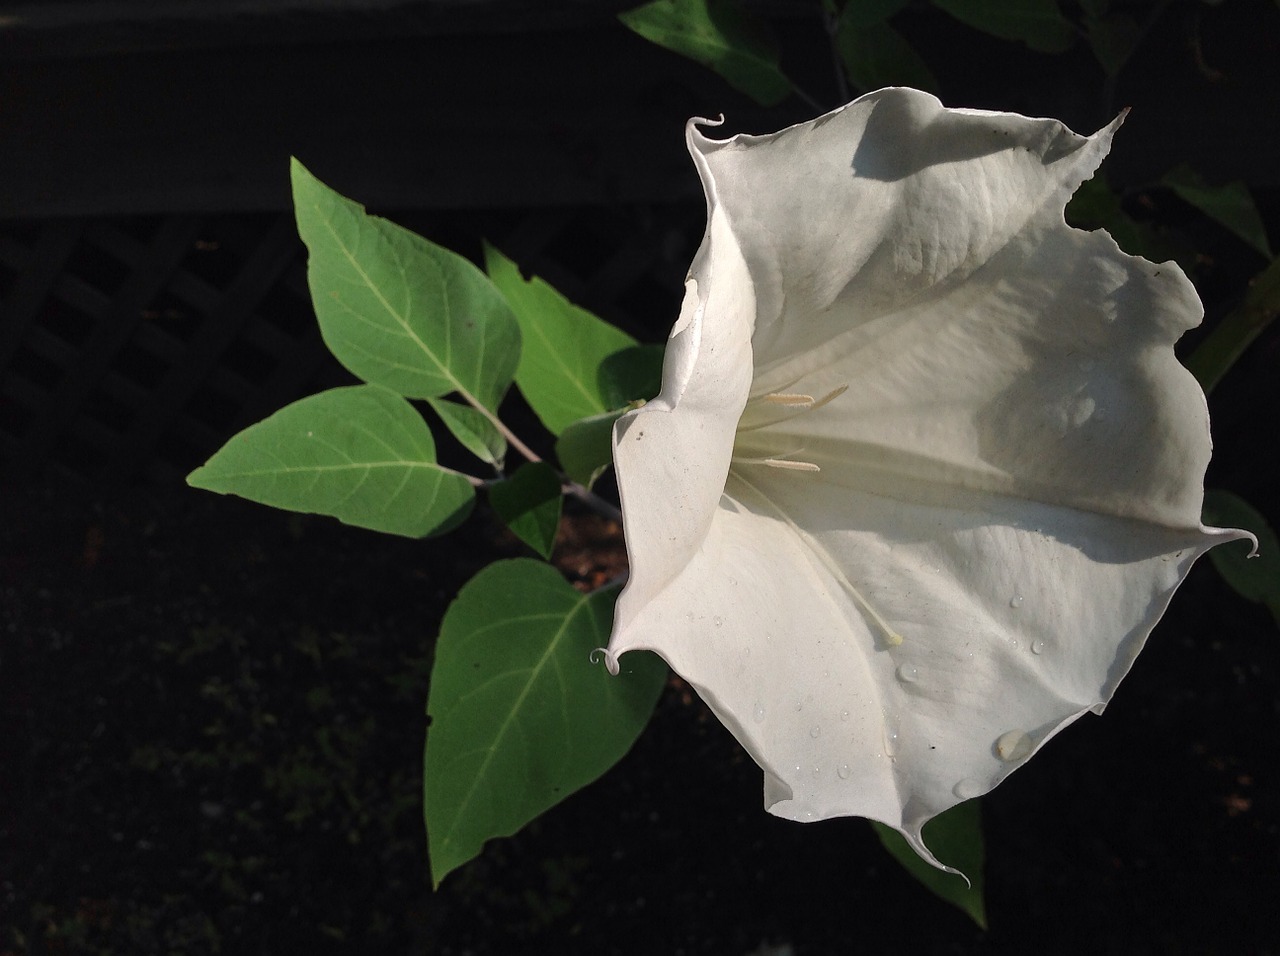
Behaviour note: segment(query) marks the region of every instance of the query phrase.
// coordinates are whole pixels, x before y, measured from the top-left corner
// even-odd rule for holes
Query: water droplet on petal
[[[821,726],[815,725],[810,729],[809,734],[811,738],[818,738],[821,734]]]
[[[721,627],[723,624],[723,618],[720,615],[714,616],[713,621],[715,627]]]
[[[847,709],[841,712],[840,718],[842,722],[847,722],[850,717],[850,713]]]
[[[983,785],[978,781],[970,778],[966,778],[958,782],[953,788],[953,794],[963,800],[971,799],[981,795],[984,791]]]
[[[1023,604],[1024,600],[1023,596],[1019,594],[1015,594],[1009,599],[1009,607],[1016,609],[1020,608]]]
[[[896,719],[885,714],[884,721],[884,748],[886,755],[892,758],[896,756],[898,748],[899,738],[899,727]]]
[[[1032,641],[1030,648],[1032,653],[1038,655],[1044,652],[1045,646],[1045,640],[1037,638]]]
[[[995,744],[996,753],[1002,761],[1011,762],[1023,759],[1030,754],[1033,746],[1031,738],[1024,732],[1020,730],[1012,730],[1000,735]]]
[[[850,767],[846,764],[841,764],[837,770],[837,774],[840,779],[848,779],[851,772]]]
[[[794,710],[797,712],[801,712],[803,709],[803,700],[798,700],[795,705]]]
[[[896,673],[897,677],[901,682],[910,684],[915,682],[918,678],[918,670],[914,665],[908,664],[903,664],[898,667]]]
[[[753,718],[755,723],[759,724],[764,721],[766,714],[766,709],[763,703],[756,703],[753,713]]]
[[[810,774],[815,778],[819,777],[821,775],[821,771],[818,766],[814,766]]]

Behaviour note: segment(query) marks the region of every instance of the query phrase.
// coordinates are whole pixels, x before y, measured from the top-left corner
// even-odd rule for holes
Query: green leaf
[[[1074,43],[1076,34],[1072,24],[1062,15],[1057,0],[933,0],[933,4],[956,19],[976,29],[1003,39],[1021,41],[1034,50],[1046,53],[1060,53],[1070,48]]]
[[[520,330],[504,298],[487,278],[469,261],[381,218],[368,215],[360,205],[345,198],[318,181],[295,158],[291,166],[295,209],[299,232],[309,251],[308,280],[324,340],[337,359],[359,378],[413,398],[432,398],[454,393],[495,412],[514,375],[520,352]]]
[[[1209,553],[1212,563],[1229,586],[1247,600],[1265,604],[1280,625],[1280,540],[1264,516],[1239,496],[1223,490],[1206,490],[1203,508],[1203,520],[1207,525],[1250,530],[1258,540],[1257,555],[1250,559],[1251,543],[1245,540],[1231,542],[1212,549]]]
[[[732,86],[750,96],[763,106],[773,106],[785,99],[793,90],[791,82],[781,70],[776,45],[764,22],[748,15],[735,0],[655,0],[650,3],[620,14],[619,18],[624,25],[649,41],[694,60],[714,70]]]
[[[963,877],[937,869],[921,859],[897,831],[885,825],[872,821],[872,825],[884,846],[911,875],[935,895],[964,911],[980,928],[987,929],[984,896],[984,844],[981,822],[980,800],[970,800],[955,806],[924,824],[923,836],[926,844],[938,859],[964,873],[971,882],[967,885]]]
[[[1117,13],[1103,16],[1087,15],[1086,20],[1087,40],[1097,60],[1109,76],[1115,77],[1128,61],[1142,36],[1142,32],[1136,20],[1127,14]]]
[[[229,493],[282,509],[330,515],[350,525],[412,537],[441,533],[457,525],[471,511],[474,489],[465,477],[436,464],[433,436],[418,412],[400,396],[380,386],[364,385],[332,389],[297,401],[233,437],[207,463],[187,476],[191,486],[221,493]]]
[[[567,428],[556,441],[555,449],[557,458],[563,470],[572,480],[589,488],[595,481],[612,463],[612,435],[613,423],[627,410],[623,408],[580,420]]]
[[[860,28],[867,27],[882,23],[907,6],[910,0],[851,0],[844,5],[839,17],[839,27]]]
[[[1238,181],[1219,186],[1210,186],[1191,168],[1184,164],[1168,172],[1160,181],[1182,199],[1226,228],[1268,259],[1273,257],[1262,219],[1246,186]]]
[[[530,462],[523,465],[509,478],[494,484],[489,488],[490,502],[495,512],[514,534],[545,558],[549,558],[553,549],[563,501],[561,479],[554,469],[542,462]]]
[[[485,246],[485,261],[490,277],[510,305],[521,329],[523,348],[515,375],[519,389],[547,429],[556,435],[575,420],[613,408],[603,395],[599,379],[599,367],[606,358],[637,343],[629,335],[568,301],[550,285],[536,277],[526,281],[514,263],[493,247]]]
[[[438,885],[449,872],[476,856],[488,838],[507,836],[600,775],[622,758],[646,724],[665,680],[666,666],[651,654],[627,654],[621,660],[622,674],[614,678],[591,660],[593,650],[607,643],[616,591],[608,588],[585,596],[572,587],[550,566],[530,558],[494,563],[466,584],[445,615],[436,653],[429,695],[430,724],[425,757],[425,809],[433,884]]]
[[[888,22],[861,23],[857,17],[841,16],[835,38],[836,48],[849,81],[860,90],[867,91],[890,86],[908,86],[929,91],[937,91],[938,84],[928,67],[906,40]],[[845,12],[858,9],[857,3],[850,3]]]
[[[605,405],[605,409],[616,409],[639,400],[648,401],[661,391],[663,362],[666,348],[661,345],[645,344],[632,346],[608,357],[600,365],[598,372],[598,383]]]
[[[500,470],[503,465],[507,448],[506,439],[489,418],[472,406],[459,404],[445,399],[428,399],[428,404],[438,415],[457,440],[469,451],[482,460]]]
[[[1195,376],[1207,395],[1211,391],[1248,347],[1280,313],[1280,258],[1275,258],[1266,269],[1252,280],[1244,301],[1216,324],[1186,361],[1186,366]]]

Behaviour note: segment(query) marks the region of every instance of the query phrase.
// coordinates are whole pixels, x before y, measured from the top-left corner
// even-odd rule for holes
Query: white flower
[[[707,139],[692,120],[686,138],[707,193],[708,225],[667,350],[661,395],[617,423],[613,445],[631,572],[618,606],[607,661],[633,648],[657,651],[693,686],[764,770],[764,804],[774,814],[799,821],[858,814],[894,826],[932,863],[920,837],[923,823],[956,803],[986,793],[1079,715],[1102,710],[1191,565],[1208,548],[1246,533],[1205,528],[1200,521],[1203,475],[1211,450],[1203,392],[1174,358],[1173,344],[1203,313],[1193,288],[1178,267],[1124,255],[1107,234],[1067,228],[1062,207],[1105,154],[1119,121],[1087,138],[1052,120],[943,107],[932,95],[890,88],[773,135]]]

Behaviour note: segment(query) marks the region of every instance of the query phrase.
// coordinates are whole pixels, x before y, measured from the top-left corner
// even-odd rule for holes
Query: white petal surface
[[[710,141],[694,130],[689,143],[707,188],[710,224],[669,351],[662,397],[620,422],[614,448],[633,578],[619,601],[609,658],[636,647],[656,650],[694,686],[765,771],[765,803],[773,813],[799,821],[858,814],[896,826],[932,862],[919,836],[927,819],[996,785],[1063,726],[1109,699],[1196,556],[1243,533],[1204,529],[1198,521],[1210,446],[1204,396],[1173,355],[1173,342],[1202,315],[1194,291],[1177,267],[1128,257],[1105,235],[1066,228],[1061,207],[1105,155],[1115,125],[1087,139],[1050,120],[942,108],[935,98],[910,90],[884,90],[812,122],[769,136]]]

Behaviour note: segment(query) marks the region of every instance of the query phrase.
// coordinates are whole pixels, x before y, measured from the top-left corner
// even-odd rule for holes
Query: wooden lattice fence
[[[318,336],[306,287],[305,255],[289,212],[238,215],[63,219],[0,225],[0,464],[13,475],[57,473],[92,482],[113,482],[141,477],[170,481],[204,459],[235,431],[303,394],[346,379]],[[647,206],[622,209],[556,209],[527,213],[450,214],[408,224],[473,257],[483,236],[587,305],[649,340],[660,336],[679,303],[679,285],[701,226],[700,208]]]

